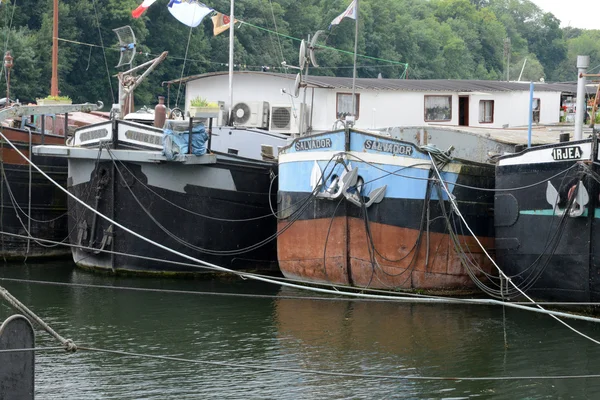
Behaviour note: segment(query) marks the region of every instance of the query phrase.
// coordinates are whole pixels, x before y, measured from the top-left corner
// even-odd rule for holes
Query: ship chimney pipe
[[[574,140],[581,140],[583,137],[583,122],[587,111],[586,96],[586,78],[584,75],[590,64],[590,56],[580,56],[577,59],[578,76],[577,95],[575,122],[575,127]]]

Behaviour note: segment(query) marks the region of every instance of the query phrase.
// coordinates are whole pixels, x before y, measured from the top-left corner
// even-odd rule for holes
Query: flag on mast
[[[230,28],[230,17],[221,13],[217,12],[216,15],[215,15],[211,17],[214,27],[213,32],[215,37],[216,36]],[[237,22],[237,18],[234,22],[235,23]]]
[[[134,18],[138,18],[157,0],[144,0],[137,8],[132,11],[132,17]]]
[[[351,18],[355,20],[357,19],[357,13],[356,0],[353,0],[344,12],[335,18],[330,24],[329,28],[334,25],[338,25],[344,17],[345,18]]]
[[[191,27],[197,27],[206,15],[212,12],[213,10],[197,0],[170,0],[168,7],[169,12],[178,20],[184,24]]]

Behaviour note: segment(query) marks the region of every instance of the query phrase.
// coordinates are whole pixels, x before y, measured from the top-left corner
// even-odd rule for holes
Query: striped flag
[[[157,0],[144,0],[137,8],[132,11],[132,17],[134,18],[138,18]]]
[[[344,17],[345,18],[351,18],[355,20],[357,19],[357,13],[356,0],[353,0],[344,12],[338,16],[333,20],[332,21],[329,27],[330,28],[334,25],[338,25]]]

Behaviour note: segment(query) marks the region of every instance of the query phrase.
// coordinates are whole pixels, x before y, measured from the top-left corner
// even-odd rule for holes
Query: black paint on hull
[[[497,189],[505,189],[523,187],[539,182],[544,183],[530,188],[497,193],[495,199],[496,251],[498,265],[519,287],[526,288],[526,293],[540,300],[570,302],[600,302],[600,287],[597,276],[600,272],[600,261],[597,256],[600,249],[600,239],[598,235],[598,221],[595,217],[595,210],[598,205],[598,185],[590,177],[583,173],[585,167],[577,166],[550,181],[560,195],[559,208],[564,209],[567,205],[568,193],[582,177],[591,201],[586,208],[588,213],[578,217],[552,215],[552,207],[546,199],[547,180],[574,165],[577,161],[497,166],[496,172]]]
[[[0,231],[15,234],[26,236],[28,229],[32,237],[58,242],[65,241],[68,235],[67,220],[67,203],[66,194],[34,169],[31,170],[31,196],[30,191],[30,166],[25,164],[13,164],[3,161],[4,178],[1,185],[2,203],[0,222]],[[8,259],[40,259],[56,257],[67,257],[70,253],[70,249],[62,245],[53,245],[47,242],[38,242],[8,235],[0,235],[0,257]],[[33,156],[32,161],[54,180],[61,185],[66,186],[67,174],[67,160],[50,157]],[[28,222],[29,209],[31,218]]]
[[[154,194],[147,189],[148,179],[139,164],[124,162],[127,169],[117,165],[123,176],[123,180],[111,162],[102,162],[92,171],[90,181],[70,186],[69,191],[103,214],[147,238],[184,254],[231,269],[244,270],[276,271],[276,241],[272,240],[247,253],[241,250],[256,245],[276,233],[276,220],[271,214],[269,203],[269,192],[274,166],[251,167],[243,163],[222,162],[212,165],[191,166],[194,168],[216,168],[231,174],[236,190],[221,189],[187,184],[182,192],[149,185]],[[116,227],[110,228],[111,224],[70,199],[69,204],[70,214],[71,242],[100,249],[182,263],[193,263],[186,259],[159,248]],[[79,249],[73,249],[74,260],[79,266],[110,271],[130,271],[156,273],[194,273],[211,272],[208,269]],[[272,187],[273,203],[277,188],[275,182]],[[241,254],[222,254],[233,249]],[[247,221],[238,221],[261,216],[268,217]],[[182,241],[208,252],[188,247]],[[172,204],[193,212],[185,212]],[[213,219],[193,214],[209,215]],[[159,179],[170,179],[167,175]],[[190,166],[179,165],[184,169]]]

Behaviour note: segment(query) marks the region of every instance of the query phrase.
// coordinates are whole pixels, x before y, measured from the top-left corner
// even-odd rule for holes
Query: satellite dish
[[[299,96],[299,92],[301,80],[301,75],[302,74],[298,73],[295,79],[294,88],[294,97],[298,97]]]
[[[306,61],[306,44],[304,40],[304,38],[301,42],[300,46],[299,55],[299,65],[300,69],[304,69],[304,68]]]
[[[113,29],[119,40],[120,56],[119,62],[117,68],[122,66],[131,64],[135,55],[136,39],[132,29],[130,26],[124,26],[119,28]]]
[[[313,66],[318,68],[318,64],[315,56],[314,51],[316,47],[316,43],[320,35],[326,31],[320,30],[318,30],[312,38],[310,43],[309,46],[309,57]]]

